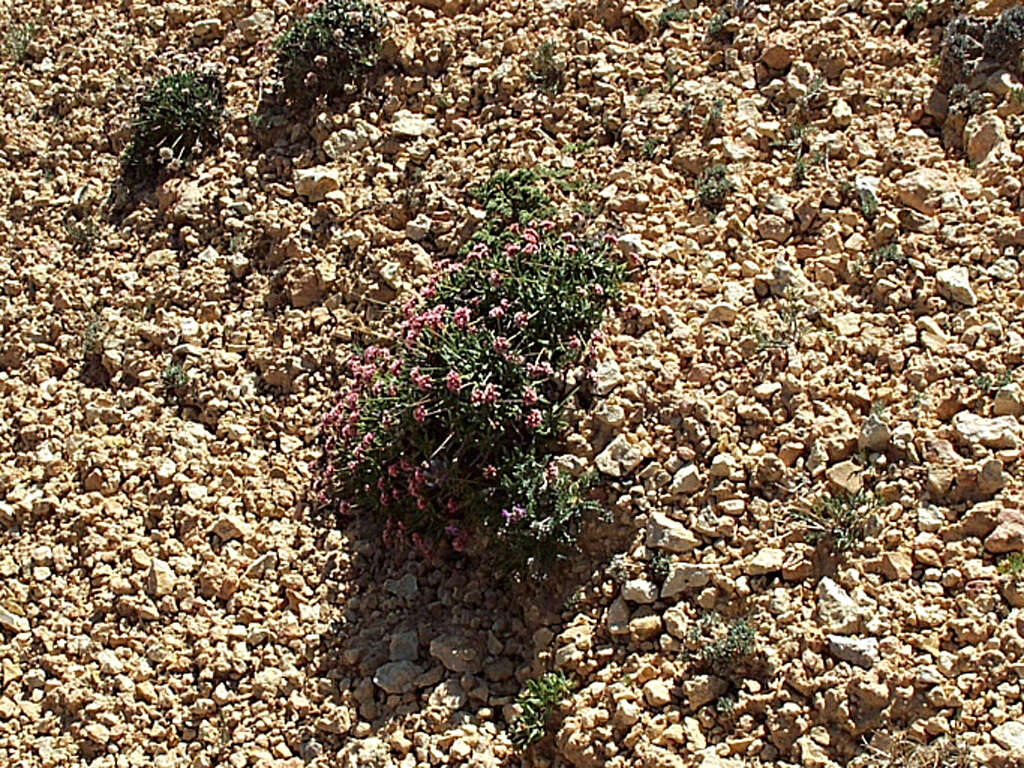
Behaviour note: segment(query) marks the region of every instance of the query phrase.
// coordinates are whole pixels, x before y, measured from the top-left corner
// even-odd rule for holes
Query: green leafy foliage
[[[162,371],[161,380],[164,386],[167,390],[176,391],[183,389],[188,383],[188,376],[181,364],[177,363],[171,363]]]
[[[547,216],[555,212],[550,198],[538,184],[544,177],[539,170],[531,168],[497,172],[485,183],[470,189],[469,195],[481,204],[486,216],[483,224],[472,237],[471,244],[482,242],[495,247],[503,237],[514,236],[508,229],[511,224],[526,225],[535,219]]]
[[[219,127],[223,117],[225,100],[220,80],[213,74],[185,71],[160,78],[140,99],[134,124],[132,137],[122,157],[122,167],[129,180],[138,180],[169,166],[185,164],[203,152],[216,145],[220,138]]]
[[[735,666],[752,653],[756,637],[754,629],[744,617],[725,622],[717,613],[708,613],[691,629],[689,639],[691,643],[700,645],[694,657],[698,668],[721,677],[731,677]]]
[[[729,35],[725,27],[731,16],[731,10],[727,5],[717,12],[709,22],[706,31],[707,40],[727,41]]]
[[[4,35],[3,48],[4,55],[15,63],[20,64],[26,58],[29,46],[34,38],[37,31],[36,25],[31,22],[17,24],[11,24]]]
[[[668,555],[664,551],[659,549],[654,551],[648,564],[648,570],[652,580],[659,584],[663,583],[668,576],[671,565],[671,561]]]
[[[563,86],[564,70],[564,65],[557,56],[557,47],[553,41],[545,41],[539,45],[532,57],[528,78],[544,92],[553,93],[561,90]]]
[[[718,163],[702,171],[697,183],[697,193],[700,203],[706,208],[712,211],[720,211],[724,206],[726,199],[735,189],[735,184],[729,175],[726,166]]]
[[[274,44],[277,55],[276,70],[286,93],[297,101],[307,101],[318,93],[335,94],[351,84],[375,66],[379,57],[382,34],[386,21],[383,11],[377,5],[359,0],[324,0],[307,15],[296,20]]]
[[[659,32],[665,31],[672,22],[682,22],[689,18],[689,11],[676,5],[667,5],[661,12],[658,19],[658,28]]]
[[[846,492],[836,495],[828,494],[808,511],[794,511],[791,516],[804,525],[806,538],[811,542],[826,541],[835,552],[843,552],[853,549],[862,541],[865,534],[866,517],[879,505],[877,497],[864,491],[860,491],[855,494]]]
[[[446,263],[418,300],[406,305],[400,349],[370,347],[349,362],[353,382],[325,418],[322,434],[324,450],[317,487],[321,502],[345,513],[363,513],[388,522],[390,534],[429,552],[446,543],[457,551],[489,551],[502,567],[518,571],[548,564],[574,549],[581,524],[598,506],[584,496],[591,479],[562,472],[549,459],[562,434],[561,411],[570,391],[566,382],[583,361],[587,343],[608,304],[616,299],[625,268],[613,255],[610,240],[557,229],[552,221],[532,222],[526,227],[515,221],[489,241],[479,240],[461,261]],[[489,186],[497,215],[507,221],[540,199],[531,196],[526,204],[499,182]]]
[[[989,26],[983,38],[983,45],[985,56],[1012,71],[1024,74],[1024,6],[1018,5],[1002,12]]]
[[[1007,555],[1000,561],[997,567],[1000,574],[1006,576],[1016,582],[1024,580],[1024,553],[1019,552],[1015,552]]]
[[[511,723],[510,734],[511,741],[516,748],[523,749],[539,741],[547,732],[547,724],[553,710],[567,698],[573,689],[571,683],[561,671],[548,673],[537,679],[528,680],[516,701],[522,713]]]

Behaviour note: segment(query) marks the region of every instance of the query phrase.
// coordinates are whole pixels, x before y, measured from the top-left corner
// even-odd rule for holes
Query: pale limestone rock
[[[623,477],[630,474],[640,463],[643,458],[640,448],[631,444],[624,434],[620,434],[614,438],[602,452],[595,458],[595,464],[601,472],[612,477]]]
[[[973,308],[977,303],[977,298],[970,285],[968,273],[965,267],[957,266],[945,270],[939,271],[936,275],[939,293],[945,298]]]
[[[384,664],[377,669],[373,676],[373,683],[388,693],[395,694],[409,693],[416,690],[416,681],[424,670],[418,665],[410,661],[398,661]]]
[[[228,541],[234,539],[239,539],[243,540],[249,538],[252,532],[251,526],[240,516],[236,515],[226,515],[217,521],[211,530],[223,541]]]
[[[1010,720],[998,726],[992,730],[992,738],[1001,746],[1017,755],[1024,755],[1024,720]]]
[[[830,578],[826,577],[821,579],[816,591],[818,607],[818,615],[823,622],[824,628],[834,633],[847,635],[857,631],[861,623],[861,612],[859,607],[842,587]]]
[[[25,617],[18,615],[0,606],[0,626],[8,631],[16,634],[30,631],[31,628],[30,623]]]
[[[294,170],[293,179],[296,192],[300,195],[307,198],[310,202],[318,202],[328,198],[333,199],[338,196],[341,184],[339,170],[323,166],[311,168]]]
[[[931,168],[920,168],[902,177],[896,184],[897,191],[902,203],[927,216],[932,216],[939,212],[942,195],[953,188],[947,175],[942,171]]]
[[[475,671],[480,665],[480,655],[478,650],[473,644],[463,637],[455,635],[444,635],[431,641],[429,648],[430,655],[438,660],[448,669],[454,672],[466,672]]]
[[[697,467],[693,464],[686,464],[677,471],[673,477],[668,489],[669,494],[675,497],[694,493],[701,489],[702,482]]]
[[[174,572],[166,562],[158,558],[153,558],[150,564],[147,580],[147,586],[149,594],[157,598],[173,593],[175,581],[175,576]]]
[[[781,549],[765,547],[759,550],[755,556],[744,567],[744,572],[749,575],[761,575],[781,570],[785,559],[785,552]]]
[[[957,437],[962,443],[972,446],[983,446],[994,449],[1013,448],[1017,446],[1020,426],[1013,416],[1000,416],[989,418],[979,416],[969,411],[965,410],[956,414],[953,418],[953,426]]]
[[[699,540],[692,532],[681,523],[660,512],[651,512],[648,519],[646,543],[648,547],[679,553],[689,552],[698,546]]]
[[[879,660],[879,644],[877,639],[869,637],[863,638],[846,637],[835,634],[828,634],[828,638],[830,652],[838,659],[869,669]]]
[[[391,130],[392,136],[399,139],[415,139],[424,136],[438,136],[438,130],[433,119],[414,114],[407,110],[398,110],[394,115]]]
[[[707,566],[688,563],[674,563],[671,568],[662,588],[661,595],[663,599],[672,598],[686,590],[700,588],[706,586],[710,580],[710,571]]]
[[[622,588],[622,597],[629,602],[640,604],[647,604],[652,603],[656,600],[658,592],[657,587],[654,583],[644,579],[633,579],[626,582]]]

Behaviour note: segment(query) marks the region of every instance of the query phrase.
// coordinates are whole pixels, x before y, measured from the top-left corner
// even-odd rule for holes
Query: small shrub
[[[975,386],[985,394],[989,394],[1009,385],[1012,380],[1011,374],[1009,370],[1005,370],[999,377],[995,379],[989,374],[979,374],[974,381]]]
[[[582,361],[588,339],[609,303],[617,297],[625,267],[612,255],[610,240],[558,232],[552,221],[524,227],[514,222],[491,242],[478,241],[462,261],[446,264],[417,301],[406,304],[400,350],[371,346],[348,362],[353,382],[325,417],[320,438],[324,449],[315,489],[321,503],[347,515],[357,511],[388,522],[388,537],[406,540],[426,551],[445,541],[456,551],[491,551],[500,565],[515,571],[548,564],[574,548],[582,521],[598,508],[584,496],[591,477],[571,477],[548,461],[561,436],[567,374]],[[518,208],[499,206],[503,216],[513,216]]]
[[[92,252],[98,238],[99,228],[92,216],[87,215],[78,220],[69,215],[65,219],[63,226],[65,233],[75,252],[80,255],[86,255]]]
[[[663,583],[668,576],[671,564],[670,558],[664,551],[659,549],[654,551],[648,564],[648,569],[652,580],[659,584]]]
[[[972,757],[969,749],[957,735],[941,735],[927,744],[921,744],[916,738],[900,734],[896,736],[887,736],[882,739],[873,738],[871,742],[882,741],[882,746],[870,746],[867,761],[859,764],[864,768],[981,768],[982,764]]]
[[[940,45],[938,86],[943,90],[947,90],[957,83],[964,83],[970,80],[984,52],[983,40],[986,33],[986,21],[967,17],[959,16],[948,23],[945,27]]]
[[[706,30],[706,35],[708,40],[726,41],[728,37],[725,27],[731,17],[731,13],[728,7],[723,7],[710,21]]]
[[[808,511],[795,511],[791,516],[803,524],[807,540],[812,543],[826,541],[835,552],[844,552],[855,548],[864,537],[867,517],[879,504],[877,497],[864,491],[855,494],[845,493],[837,495],[828,494]]]
[[[734,667],[753,652],[755,633],[748,620],[741,618],[726,622],[716,613],[706,614],[690,631],[690,642],[701,646],[694,657],[699,668],[720,677],[732,677]]]
[[[161,375],[161,380],[164,386],[167,390],[176,391],[183,389],[188,383],[188,376],[181,364],[175,363],[170,363],[163,371]]]
[[[307,15],[296,20],[273,44],[277,55],[276,72],[287,95],[304,102],[319,93],[334,94],[353,84],[375,66],[379,57],[382,33],[386,22],[383,12],[377,5],[360,0],[324,0]]]
[[[225,100],[220,80],[213,74],[188,71],[162,77],[140,100],[133,128],[133,134],[122,158],[122,167],[129,180],[137,180],[162,169],[184,164],[219,143],[219,127],[223,117]]]
[[[563,153],[570,155],[580,155],[585,153],[596,145],[596,140],[592,138],[585,141],[567,143],[563,148]]]
[[[872,219],[879,213],[879,202],[873,190],[866,186],[860,186],[856,188],[859,205],[862,215],[867,219]]]
[[[1024,581],[1024,553],[1019,552],[1015,552],[1009,554],[1000,561],[997,567],[1000,574],[1007,577],[1014,582],[1017,583]]]
[[[983,38],[983,49],[986,57],[1017,73],[1024,73],[1024,16],[1024,6],[1017,5],[1002,12],[989,26]]]
[[[531,82],[535,84],[544,92],[553,93],[561,90],[563,86],[564,64],[560,62],[556,54],[557,50],[554,41],[544,41],[534,52],[528,77]]]
[[[724,105],[724,100],[720,98],[716,98],[709,110],[704,123],[704,136],[708,138],[721,135],[723,126],[722,120]]]
[[[917,2],[907,6],[904,12],[904,17],[910,25],[914,25],[924,21],[927,11],[927,5],[923,2]]]
[[[96,357],[101,353],[103,346],[103,342],[106,335],[106,327],[103,321],[99,317],[95,317],[88,324],[83,332],[82,341],[82,356],[85,361]]]
[[[689,17],[689,11],[676,5],[669,5],[664,8],[660,14],[658,20],[658,28],[659,32],[664,32],[672,22],[679,22],[686,21]]]
[[[28,49],[37,31],[35,24],[28,22],[9,26],[5,34],[3,46],[4,55],[16,64],[22,63],[27,55]]]
[[[555,708],[567,699],[572,690],[571,682],[560,671],[548,673],[539,678],[526,681],[524,689],[515,700],[522,713],[511,723],[510,736],[513,745],[518,749],[524,749],[542,739],[547,732],[547,722]]]
[[[729,176],[726,166],[719,164],[715,164],[701,173],[697,183],[697,193],[700,203],[706,208],[712,211],[720,211],[724,206],[726,199],[735,189],[735,184]]]
[[[544,176],[538,169],[518,169],[512,172],[502,171],[495,173],[486,183],[469,189],[470,196],[481,204],[486,215],[483,225],[475,232],[466,250],[481,241],[492,248],[502,243],[504,238],[512,238],[516,234],[508,229],[513,224],[525,226],[535,219],[542,218],[555,212],[549,195],[538,185]]]

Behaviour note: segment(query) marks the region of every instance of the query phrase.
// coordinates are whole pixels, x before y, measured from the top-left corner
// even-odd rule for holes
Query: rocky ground
[[[861,0],[679,5],[582,1],[388,0],[384,61],[362,97],[280,114],[259,109],[274,57],[267,44],[303,9],[301,3],[240,0],[192,3],[25,0],[0,12],[8,44],[0,64],[0,748],[2,766],[609,766],[906,766],[905,744],[942,745],[944,765],[1024,766],[1024,586],[996,565],[1023,546],[1024,350],[1024,100],[1014,75],[989,66],[956,98],[937,86],[939,42],[954,3],[908,4]],[[389,335],[395,310],[480,220],[466,191],[496,169],[540,166],[570,170],[565,202],[594,212],[640,267],[602,332],[592,407],[579,410],[567,452],[599,470],[613,523],[594,522],[579,559],[544,583],[502,583],[471,562],[437,564],[385,550],[371,525],[335,529],[310,515],[307,502],[318,420],[339,381],[350,344]],[[229,118],[219,150],[128,206],[115,192],[135,96],[157,76],[196,62],[219,66],[227,85]],[[573,676],[576,692],[558,711],[550,736],[525,754],[513,752],[505,729],[523,681],[555,668]],[[714,614],[754,630],[753,653],[710,673],[692,662]],[[809,541],[805,514],[823,500],[869,516],[849,550]],[[699,173],[717,161],[736,184],[716,216],[698,202]],[[1009,3],[968,0],[966,12],[991,19]],[[167,386],[172,365],[187,376],[181,386]]]

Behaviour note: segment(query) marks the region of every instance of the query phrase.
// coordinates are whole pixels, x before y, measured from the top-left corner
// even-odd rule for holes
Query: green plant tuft
[[[26,58],[29,46],[34,38],[37,31],[35,24],[31,22],[9,25],[4,37],[3,48],[4,55],[16,64],[22,63]]]
[[[753,628],[744,617],[725,622],[717,613],[708,613],[690,630],[689,639],[692,644],[699,644],[699,648],[695,655],[695,660],[698,668],[721,677],[732,677],[735,666],[752,653],[756,636]]]
[[[549,196],[538,184],[545,176],[538,170],[533,168],[497,172],[486,182],[469,190],[469,195],[481,204],[486,215],[483,225],[474,234],[467,249],[477,242],[482,242],[495,247],[503,238],[509,236],[508,227],[512,224],[527,225],[533,220],[547,216],[555,211]]]
[[[712,211],[720,211],[724,206],[726,199],[735,189],[735,184],[729,175],[726,166],[721,164],[715,164],[701,173],[696,186],[699,201],[704,207]]]
[[[161,375],[161,380],[165,388],[172,391],[177,391],[183,389],[188,383],[188,376],[181,364],[177,363],[170,363],[163,371]]]
[[[552,41],[545,41],[539,45],[532,57],[530,69],[527,75],[530,81],[536,85],[543,91],[547,93],[554,93],[562,90],[564,83],[564,65],[558,58],[556,44]]]
[[[383,11],[375,4],[359,0],[324,0],[308,14],[294,21],[274,45],[277,54],[276,71],[286,94],[297,101],[307,101],[321,93],[332,95],[353,84],[375,66],[379,58],[382,34],[386,21]]]
[[[528,680],[515,702],[522,712],[510,725],[510,737],[513,744],[517,749],[524,749],[540,740],[547,732],[547,723],[553,710],[567,698],[573,689],[571,683],[561,671],[548,673],[539,678]]]
[[[806,539],[811,542],[826,541],[835,552],[844,552],[855,548],[864,539],[867,516],[880,505],[877,497],[864,491],[860,491],[855,494],[846,492],[836,495],[828,494],[808,511],[794,511],[791,516],[804,525]]]
[[[137,181],[162,169],[185,164],[217,144],[220,138],[219,127],[223,117],[225,100],[221,81],[213,74],[186,71],[162,77],[140,100],[133,126],[133,134],[122,158],[122,166],[128,180]]]
[[[689,11],[676,5],[667,5],[661,12],[658,19],[658,27],[659,33],[665,31],[672,22],[681,22],[687,20],[690,15]]]
[[[349,361],[352,381],[325,418],[321,438],[324,449],[316,490],[321,503],[342,513],[368,514],[389,524],[390,535],[433,553],[437,545],[448,544],[456,551],[489,552],[503,569],[536,571],[574,550],[582,522],[599,508],[585,496],[592,477],[570,475],[551,460],[561,441],[563,407],[573,392],[568,380],[580,376],[587,343],[607,306],[617,298],[625,270],[612,248],[613,238],[578,235],[547,220],[520,225],[523,214],[545,198],[505,194],[511,174],[486,187],[485,198],[500,221],[514,220],[505,229],[482,227],[491,237],[478,240],[460,261],[446,263],[417,300],[408,302],[398,348],[370,347]]]

